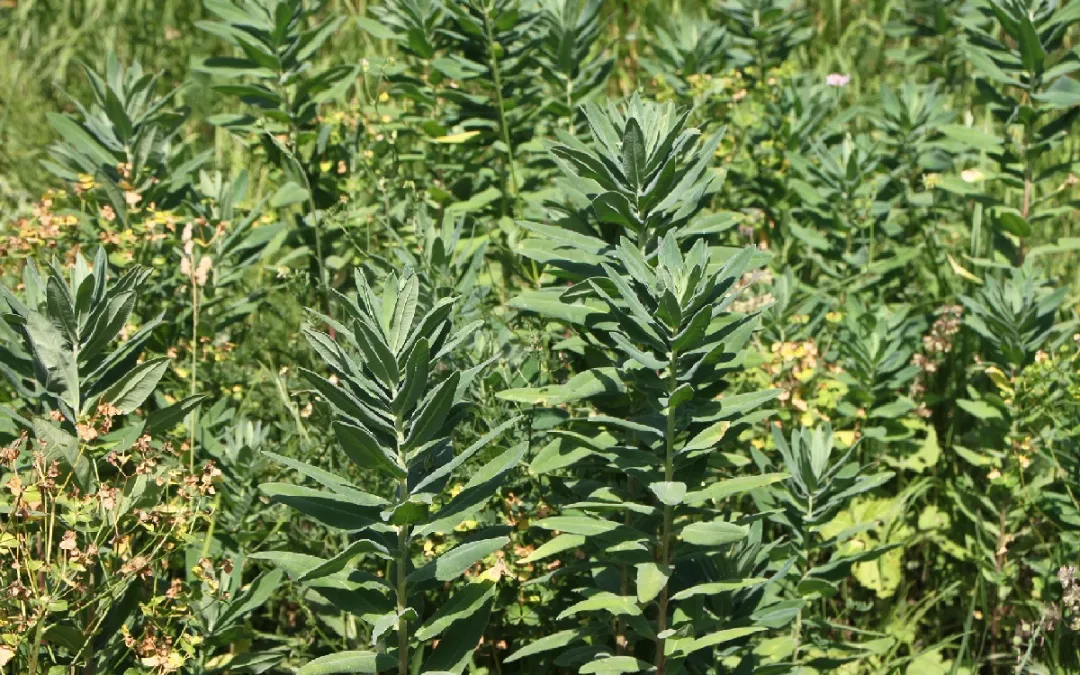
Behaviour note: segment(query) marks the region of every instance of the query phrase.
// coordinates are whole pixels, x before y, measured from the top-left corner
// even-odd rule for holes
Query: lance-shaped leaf
[[[604,611],[616,616],[642,616],[642,610],[638,605],[635,597],[621,596],[605,591],[600,591],[581,601],[572,605],[559,614],[558,619],[563,619],[584,612],[591,612]]]
[[[711,547],[739,541],[745,538],[749,533],[749,529],[744,526],[717,520],[709,522],[695,522],[684,527],[679,535],[682,540],[693,545]]]
[[[417,639],[426,641],[439,635],[448,629],[455,622],[467,620],[494,597],[496,583],[487,579],[473,582],[460,589],[446,602],[439,607],[435,614],[418,629],[416,633]]]
[[[302,513],[310,516],[331,527],[348,531],[356,531],[368,527],[379,520],[379,508],[359,503],[354,500],[341,495],[283,483],[265,483],[259,487],[272,501],[286,504]]]
[[[126,414],[133,412],[152,394],[168,367],[171,360],[167,357],[160,357],[137,365],[124,377],[105,392],[103,396],[104,400],[108,402]]]
[[[419,411],[416,413],[403,448],[407,451],[420,447],[432,439],[440,430],[446,422],[456,395],[461,376],[460,371],[456,371],[429,393],[425,400],[421,402]]]
[[[345,651],[321,657],[309,662],[297,671],[297,675],[336,675],[350,673],[374,673],[385,672],[397,665],[395,661],[390,655],[365,651]]]
[[[348,457],[360,467],[375,469],[395,479],[403,479],[408,473],[390,453],[366,428],[340,421],[334,423],[333,428],[340,444]]]

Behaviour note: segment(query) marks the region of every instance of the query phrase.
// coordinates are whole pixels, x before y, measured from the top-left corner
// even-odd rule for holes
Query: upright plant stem
[[[194,257],[191,263],[192,313],[192,334],[191,375],[190,395],[196,395],[198,387],[197,371],[198,355],[199,294],[199,287],[195,275]],[[190,414],[189,423],[189,472],[194,472],[195,458],[195,442],[198,406],[195,406]]]
[[[490,65],[495,89],[495,93],[502,139],[506,147],[507,160],[509,165],[510,190],[513,198],[515,214],[520,208],[518,186],[513,148],[506,119],[505,106],[502,94],[502,85],[501,74],[495,52],[495,42],[489,10],[485,8],[483,14]]]
[[[407,568],[409,549],[410,525],[398,525],[398,541],[396,579],[396,594],[398,618],[398,675],[408,675],[409,667],[409,647],[408,624],[405,614],[407,607]],[[399,461],[404,465],[405,461],[404,442],[405,442],[403,413],[397,413],[395,421]],[[397,488],[399,500],[404,501],[408,495],[407,477],[398,482]]]
[[[670,396],[678,386],[676,370],[678,354],[673,349],[669,363],[669,398],[665,439],[665,483],[673,480],[674,463],[675,408],[671,403]],[[670,560],[671,537],[673,527],[674,507],[665,504],[661,540],[661,571],[666,574]],[[668,587],[666,582],[661,590],[658,605],[657,633],[661,634],[667,630],[667,620],[669,596]],[[657,675],[664,675],[666,667],[665,639],[661,637],[657,640],[655,663]]]
[[[407,589],[406,582],[409,530],[409,525],[399,526],[398,539],[397,581],[396,587],[398,619],[398,669],[399,675],[408,675],[409,657],[409,645],[407,621],[404,615],[407,605]]]

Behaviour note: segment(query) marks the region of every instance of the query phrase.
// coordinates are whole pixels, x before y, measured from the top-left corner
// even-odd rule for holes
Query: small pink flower
[[[846,86],[850,81],[850,75],[838,73],[830,73],[826,79],[826,83],[830,86],[841,88]]]

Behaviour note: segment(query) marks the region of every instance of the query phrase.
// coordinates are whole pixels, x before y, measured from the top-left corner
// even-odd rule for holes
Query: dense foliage
[[[738,673],[1080,673],[1080,235],[1080,0],[917,0],[815,3],[797,0],[268,0],[0,2],[0,673],[51,675],[423,673]]]

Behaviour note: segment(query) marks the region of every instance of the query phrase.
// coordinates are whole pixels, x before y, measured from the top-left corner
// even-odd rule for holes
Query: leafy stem
[[[668,366],[668,393],[669,397],[666,416],[664,480],[671,483],[674,472],[674,450],[676,406],[671,401],[678,384],[677,370],[678,350],[672,349]],[[661,541],[661,569],[666,572],[669,564],[674,512],[674,507],[665,503]],[[667,629],[667,619],[669,594],[666,582],[660,592],[657,633],[661,636]],[[665,638],[658,637],[655,661],[657,675],[664,675],[666,666]]]
[[[484,27],[487,40],[487,47],[494,86],[502,140],[506,147],[507,160],[509,167],[509,174],[511,193],[514,203],[515,212],[519,212],[520,206],[519,186],[516,172],[513,148],[506,117],[504,101],[502,91],[502,80],[496,52],[497,43],[494,38],[491,16],[491,9],[485,5],[483,12]]]

